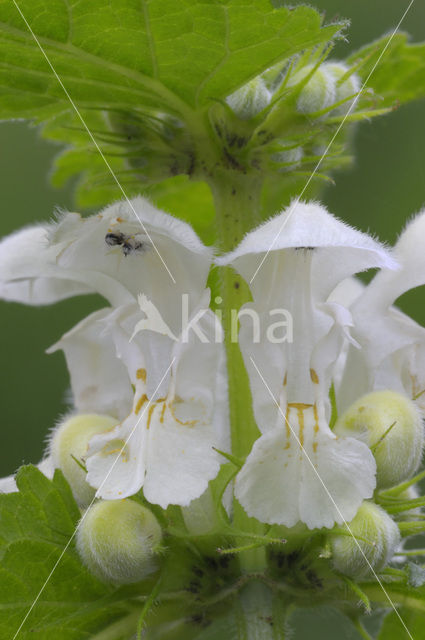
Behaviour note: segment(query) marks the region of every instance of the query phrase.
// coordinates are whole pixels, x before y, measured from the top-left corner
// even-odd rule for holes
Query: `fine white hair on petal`
[[[6,238],[0,243],[0,296],[7,299],[36,304],[52,303],[72,295],[93,292],[101,293],[114,307],[128,303],[142,293],[159,304],[160,312],[171,317],[181,295],[186,292],[191,298],[190,305],[194,305],[194,300],[204,290],[214,251],[203,244],[189,224],[157,209],[146,199],[138,197],[130,201],[117,202],[95,215],[83,217],[76,213],[60,213],[56,222],[32,226]]]
[[[248,254],[258,254],[272,252],[287,248],[320,247],[325,248],[340,247],[355,248],[373,253],[375,257],[373,266],[394,269],[398,267],[397,263],[384,246],[369,235],[357,230],[330,214],[320,202],[305,202],[293,200],[287,208],[279,214],[274,216],[252,231],[248,232],[235,250],[217,258],[216,263],[220,265],[225,265],[235,262],[235,260]]]

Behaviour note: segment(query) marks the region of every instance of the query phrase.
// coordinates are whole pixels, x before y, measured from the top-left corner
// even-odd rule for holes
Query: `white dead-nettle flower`
[[[339,386],[338,395],[340,409],[345,409],[360,396],[370,391],[389,389],[406,394],[425,410],[425,329],[395,307],[393,305],[400,296],[407,291],[425,283],[425,212],[422,212],[408,224],[394,248],[394,254],[401,268],[395,271],[385,270],[379,271],[369,285],[358,292],[350,308],[354,322],[353,335],[362,349],[349,349],[345,371]]]
[[[126,366],[128,379],[134,387],[133,403],[127,417],[112,430],[91,438],[87,456],[88,482],[98,488],[98,495],[107,499],[115,499],[135,494],[143,485],[144,495],[149,501],[165,507],[171,504],[186,505],[205,491],[209,481],[218,473],[221,459],[212,446],[226,448],[227,402],[224,368],[223,346],[215,342],[216,320],[212,312],[205,313],[198,325],[208,339],[208,343],[200,343],[194,332],[188,335],[188,341],[176,340],[150,330],[138,333],[130,340],[141,313],[134,306],[118,308],[102,322],[105,341],[112,342],[118,359]],[[201,309],[208,307],[208,298],[200,301]],[[73,349],[68,337],[67,350]]]
[[[363,499],[371,497],[375,486],[375,463],[372,453],[364,443],[351,438],[338,438],[329,427],[330,410],[329,393],[334,367],[344,342],[348,339],[352,320],[346,309],[327,298],[339,283],[353,273],[372,267],[394,268],[395,263],[384,248],[370,237],[351,228],[332,216],[319,204],[294,203],[285,211],[249,234],[234,251],[218,261],[222,264],[232,264],[250,284],[254,302],[245,306],[241,320],[240,345],[250,377],[256,420],[262,434],[255,444],[236,480],[236,495],[249,514],[265,522],[283,524],[290,527],[301,520],[310,528],[330,527],[336,522],[353,518]],[[293,341],[274,344],[270,338],[282,329],[282,318],[275,319],[269,310],[283,308],[292,314],[294,329]],[[251,311],[261,317],[261,340],[257,343],[252,340]],[[262,259],[269,250],[267,257],[253,279]],[[329,497],[319,477],[330,492],[333,502]]]
[[[147,499],[165,507],[171,503],[185,505],[203,493],[209,481],[217,474],[221,461],[212,446],[226,447],[227,419],[223,345],[216,340],[218,319],[208,309],[209,297],[206,282],[212,259],[211,251],[202,244],[190,226],[158,210],[140,197],[130,203],[116,203],[98,215],[82,218],[77,214],[66,214],[56,223],[25,229],[5,239],[0,245],[0,294],[3,298],[35,304],[49,303],[78,293],[99,292],[113,307],[95,312],[66,334],[51,350],[63,348],[67,360],[77,412],[109,415],[120,421],[115,430],[93,439],[87,454],[88,479],[102,497],[115,498],[133,494],[143,486]],[[169,330],[168,334],[153,330],[149,323],[143,325],[144,314],[138,303],[139,296],[152,302]],[[195,331],[187,331],[185,313],[189,323],[199,312],[201,316]]]

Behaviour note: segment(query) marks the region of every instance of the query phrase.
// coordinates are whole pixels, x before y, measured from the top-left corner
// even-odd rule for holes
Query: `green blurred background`
[[[51,307],[31,308],[12,303],[0,302],[1,323],[0,348],[2,363],[0,375],[2,429],[2,443],[0,449],[0,476],[12,473],[21,463],[36,462],[41,458],[47,433],[66,409],[67,372],[61,353],[46,356],[43,351],[85,315],[102,304],[100,299],[92,296],[65,301]],[[355,144],[357,160],[353,168],[336,176],[336,186],[328,187],[323,198],[330,211],[360,228],[371,232],[392,243],[408,218],[425,204],[425,102],[421,101],[401,108],[385,118],[360,125]],[[55,190],[49,184],[48,174],[53,158],[60,148],[40,139],[36,129],[23,122],[0,123],[0,173],[2,201],[1,222],[3,236],[28,223],[50,219],[55,207],[73,208],[72,184],[67,189]],[[326,21],[338,16],[352,19],[347,41],[339,43],[332,57],[344,57],[351,51],[393,29],[408,6],[408,0],[321,0],[312,4],[326,12]],[[354,630],[351,636],[336,614],[322,612],[315,628],[315,638],[358,638]],[[402,26],[416,41],[425,40],[425,2],[416,0]],[[425,326],[425,289],[421,286],[398,301],[401,307]],[[311,637],[310,616],[303,614],[298,617],[296,638]]]

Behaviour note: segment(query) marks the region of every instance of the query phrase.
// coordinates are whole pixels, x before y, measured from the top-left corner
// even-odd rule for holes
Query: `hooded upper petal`
[[[351,307],[355,328],[353,332],[362,349],[360,353],[349,351],[345,374],[341,382],[339,395],[342,410],[362,394],[373,389],[383,389],[388,388],[402,392],[406,391],[413,398],[425,388],[425,370],[423,353],[425,349],[425,329],[393,306],[398,297],[410,289],[425,283],[425,212],[415,217],[407,226],[394,248],[394,254],[400,266],[399,270],[393,271],[386,269],[381,270],[355,300]],[[354,379],[358,384],[353,385]]]
[[[190,225],[157,209],[142,197],[128,201],[118,202],[104,209],[101,213],[84,218],[75,213],[63,214],[57,222],[28,228],[4,239],[0,244],[0,290],[7,298],[36,304],[50,302],[79,293],[98,292],[115,306],[126,304],[142,294],[153,300],[171,329],[180,328],[181,322],[175,306],[180,310],[182,293],[188,294],[192,306],[196,304],[204,289],[211,262],[211,250],[204,246]]]

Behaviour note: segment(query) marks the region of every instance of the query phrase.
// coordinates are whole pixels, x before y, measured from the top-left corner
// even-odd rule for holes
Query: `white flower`
[[[188,224],[156,209],[145,199],[138,197],[131,201],[131,206],[126,202],[117,202],[96,215],[83,218],[77,213],[62,214],[58,222],[30,227],[15,233],[0,241],[0,298],[34,304],[47,304],[81,293],[97,292],[101,294],[114,306],[130,303],[142,292],[152,301],[159,290],[162,295],[157,308],[172,331],[180,331],[180,314],[176,312],[176,303],[180,307],[182,294],[188,294],[190,310],[197,305],[204,289],[212,258],[212,251],[204,246]],[[177,326],[173,326],[173,319],[177,320]]]
[[[50,351],[62,348],[66,356],[76,408],[79,412],[108,414],[122,421],[115,429],[92,439],[88,454],[88,481],[99,490],[98,495],[110,499],[132,495],[143,486],[147,499],[166,507],[169,503],[185,505],[205,491],[208,483],[218,472],[221,458],[212,447],[228,448],[227,393],[223,345],[215,340],[218,319],[208,309],[209,293],[206,282],[212,259],[212,251],[203,245],[189,225],[157,210],[142,198],[135,198],[131,207],[126,203],[116,203],[96,216],[82,218],[77,214],[66,214],[57,223],[23,230],[0,243],[0,294],[11,299],[34,303],[52,302],[76,293],[94,291],[103,295],[113,307],[95,312],[67,333]],[[152,305],[163,322],[158,333],[143,317]],[[202,316],[194,330],[188,330],[185,322],[198,317]],[[201,340],[205,332],[208,342]]]
[[[217,320],[211,311],[205,313],[198,326],[209,336],[209,343],[201,344],[195,333],[189,333],[188,342],[175,341],[164,335],[148,330],[136,333],[134,339],[129,341],[142,314],[136,305],[127,305],[100,317],[98,312],[87,319],[61,340],[55,348],[62,347],[67,355],[71,375],[84,366],[84,362],[90,359],[90,344],[86,344],[83,361],[73,357],[73,349],[79,345],[81,338],[88,330],[99,335],[94,349],[103,343],[104,355],[113,347],[115,360],[124,370],[122,386],[125,380],[131,390],[132,401],[125,412],[127,416],[113,429],[91,439],[87,455],[88,482],[99,489],[98,495],[106,499],[116,499],[134,494],[143,487],[145,497],[151,502],[159,504],[164,508],[170,504],[186,505],[205,491],[209,481],[217,474],[221,460],[213,447],[228,448],[227,405],[227,391],[223,345],[214,342]],[[113,382],[109,377],[109,366],[104,377],[98,372],[97,394],[99,410],[104,410],[116,396]],[[89,369],[85,391],[89,390],[91,385]],[[201,308],[208,306],[208,298],[200,301]]]
[[[359,350],[350,349],[345,372],[338,393],[341,408],[345,409],[360,396],[372,390],[389,389],[405,393],[417,401],[425,409],[425,329],[393,306],[398,297],[410,289],[425,284],[425,211],[412,220],[401,235],[394,249],[394,254],[401,268],[395,271],[386,269],[379,272],[367,287],[357,295],[351,306],[355,327],[352,334],[363,349]]]
[[[243,309],[253,309],[260,314],[262,335],[259,344],[254,343],[250,316],[241,317],[240,345],[250,377],[256,419],[262,435],[256,442],[236,480],[236,496],[249,514],[265,522],[292,526],[301,520],[310,528],[331,527],[334,523],[352,519],[364,498],[371,497],[375,484],[375,461],[367,445],[352,438],[337,438],[329,427],[330,409],[328,395],[334,368],[351,325],[351,315],[341,306],[327,299],[339,283],[353,273],[372,267],[393,267],[394,263],[383,247],[368,236],[353,229],[333,217],[321,205],[298,203],[247,235],[236,250],[221,259],[220,264],[232,264],[249,283],[265,254],[272,248],[250,284],[254,302]],[[271,312],[284,308],[293,316],[294,340],[273,344],[270,337],[279,333]],[[319,475],[331,495],[331,500],[320,480]]]

